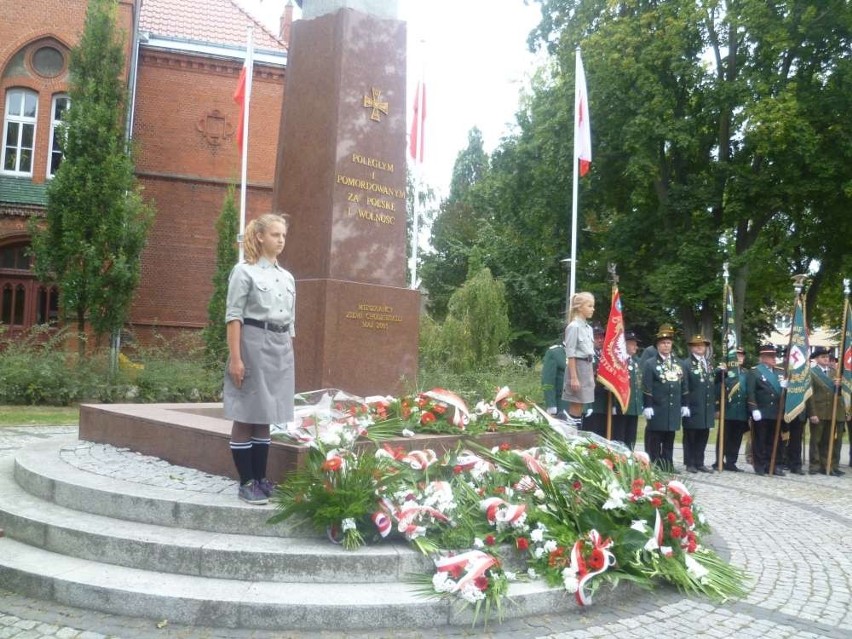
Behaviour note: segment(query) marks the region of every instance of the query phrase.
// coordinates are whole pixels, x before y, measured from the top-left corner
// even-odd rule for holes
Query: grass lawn
[[[0,406],[0,427],[24,425],[70,425],[79,423],[79,407],[75,406],[64,407],[44,406]]]

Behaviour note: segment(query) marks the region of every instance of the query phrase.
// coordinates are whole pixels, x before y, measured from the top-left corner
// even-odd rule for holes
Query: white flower
[[[536,499],[542,502],[545,498],[545,494],[543,490],[541,489],[536,489],[533,494]]]
[[[476,537],[475,539],[474,537],[473,544],[474,548],[475,548],[479,549],[484,547],[484,543],[480,538]]]
[[[527,573],[528,577],[531,579],[537,579],[538,576],[534,568],[528,568]]]
[[[688,574],[693,578],[703,583],[706,577],[709,573],[709,571],[689,554],[684,555],[684,559]]]
[[[394,456],[386,450],[381,448],[378,448],[375,453],[375,459],[394,459]]]
[[[440,571],[434,574],[432,580],[433,586],[436,591],[440,593],[454,591],[456,587],[456,582],[449,578],[448,572]]]
[[[672,547],[668,546],[661,546],[660,548],[660,552],[666,557],[670,557],[673,555],[673,551]]]
[[[353,518],[345,518],[341,523],[342,531],[345,532],[349,530],[353,530],[357,529],[356,523]]]
[[[610,510],[624,507],[627,494],[622,488],[613,482],[609,487],[609,498],[602,506],[602,510]]]
[[[402,430],[402,433],[401,433],[403,437],[413,437],[415,433],[411,430],[406,428]]]
[[[577,579],[576,572],[570,568],[565,568],[562,572],[563,583],[567,592],[572,593],[576,593],[579,587],[579,583]]]
[[[645,520],[633,520],[630,528],[639,532],[645,532],[649,527]]]
[[[517,579],[517,574],[514,572],[508,571],[504,571],[505,578],[509,581],[516,581]]]
[[[548,553],[554,552],[557,549],[558,545],[556,541],[551,539],[546,542],[543,547],[544,551]]]
[[[475,603],[484,599],[485,599],[486,594],[470,582],[462,588],[460,595],[463,599],[471,603]]]
[[[545,552],[543,548],[536,548],[534,551],[534,555],[536,559],[541,559]]]
[[[659,545],[655,536],[651,536],[644,546],[644,550],[648,551],[652,551],[658,549]]]

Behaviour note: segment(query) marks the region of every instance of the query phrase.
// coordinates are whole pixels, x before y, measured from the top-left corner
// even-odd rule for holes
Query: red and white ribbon
[[[435,561],[437,572],[448,572],[454,575],[461,572],[465,573],[463,577],[457,581],[451,592],[461,590],[469,583],[473,582],[490,568],[498,563],[495,557],[478,550],[471,550],[455,556],[442,558]]]
[[[423,450],[419,450],[409,451],[405,456],[401,458],[401,461],[410,465],[415,470],[424,470],[436,462],[438,458],[435,452],[430,449],[425,449]]]
[[[436,388],[429,391],[422,393],[422,395],[431,399],[445,403],[455,408],[451,422],[462,430],[469,423],[470,419],[469,411],[463,399],[454,393],[445,389],[440,388]]]
[[[498,497],[490,497],[480,502],[480,508],[486,515],[487,520],[493,525],[499,522],[514,524],[524,515],[526,508],[526,504],[513,505]]]
[[[578,540],[572,549],[571,565],[578,567],[578,588],[574,596],[579,604],[584,606],[592,603],[592,596],[585,593],[585,586],[591,578],[602,573],[615,563],[615,556],[608,549],[614,544],[610,538],[603,539],[596,529],[589,531],[588,539],[593,547],[593,552],[596,550],[602,553],[604,561],[599,569],[591,571],[587,570],[588,563],[582,559],[582,549],[585,544],[584,540]]]

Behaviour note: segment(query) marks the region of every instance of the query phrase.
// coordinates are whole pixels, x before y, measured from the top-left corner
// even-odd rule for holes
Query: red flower
[[[640,478],[636,479],[632,482],[632,487],[634,490],[639,489],[641,489],[640,490],[644,488],[645,484],[644,480]]]
[[[420,423],[424,425],[430,424],[436,421],[435,415],[428,411],[423,413],[420,419]]]
[[[485,537],[484,541],[486,545],[491,546],[495,545],[496,541],[495,537],[494,536],[489,534]]]
[[[499,450],[505,452],[510,450],[511,449],[511,445],[507,442],[501,442],[499,446]]]
[[[690,553],[694,553],[697,549],[697,544],[694,542],[689,542],[687,546],[687,552]]]
[[[529,546],[529,542],[525,537],[520,537],[516,539],[516,546],[519,551],[524,551],[528,550]]]
[[[328,459],[322,463],[321,468],[324,471],[330,471],[332,472],[340,470],[342,466],[343,460],[339,457],[333,457]]]
[[[588,446],[588,449],[591,450],[595,450],[599,447],[596,444],[592,443],[591,442]]]
[[[587,564],[590,570],[598,570],[604,567],[605,561],[605,557],[603,551],[595,547],[592,552],[587,561]]]
[[[662,505],[662,500],[658,497],[653,497],[650,502],[653,507],[658,508]]]
[[[453,565],[449,570],[450,573],[454,580],[458,580],[463,573],[463,567],[458,565]]]
[[[463,466],[459,465],[454,465],[453,470],[454,474],[460,474],[464,472]]]
[[[685,495],[681,497],[680,502],[682,506],[690,506],[692,502],[692,498],[688,495]]]
[[[578,491],[582,489],[582,483],[579,481],[574,481],[572,485],[572,488],[576,491]]]
[[[609,459],[605,458],[601,461],[611,470],[615,469],[614,468],[613,462]]]
[[[663,484],[660,482],[658,481],[653,484],[655,490],[659,491],[663,488]]]
[[[482,575],[475,578],[473,583],[475,587],[481,591],[485,591],[488,587],[489,583],[487,578]]]
[[[446,406],[442,404],[435,404],[432,409],[434,412],[440,415],[445,413],[446,411]]]
[[[402,407],[401,413],[403,418],[405,419],[409,418],[411,414],[411,410],[407,405],[403,404]]]
[[[670,511],[667,515],[667,520],[668,518],[669,523],[673,524],[675,523],[677,518],[675,514],[671,512]]]
[[[417,398],[417,402],[416,402],[419,407],[422,408],[428,403],[428,399],[424,397],[421,396]]]
[[[671,536],[676,539],[681,538],[683,535],[683,529],[679,526],[672,526],[671,529]]]

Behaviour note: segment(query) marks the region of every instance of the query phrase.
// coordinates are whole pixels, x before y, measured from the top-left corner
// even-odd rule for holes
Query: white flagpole
[[[574,130],[574,147],[572,155],[572,209],[570,274],[569,296],[566,307],[570,308],[571,300],[576,291],[577,237],[578,199],[578,188],[579,170],[578,147],[577,107],[579,100],[579,79],[581,71],[580,54],[580,48],[577,47],[575,57],[575,97]]]
[[[244,237],[246,222],[247,172],[249,129],[249,116],[253,74],[253,29],[250,25],[247,29],[247,42],[245,66],[246,70],[246,77],[242,126],[243,134],[241,169],[240,212],[240,222],[238,238],[239,252],[239,261],[242,262],[244,258]]]

